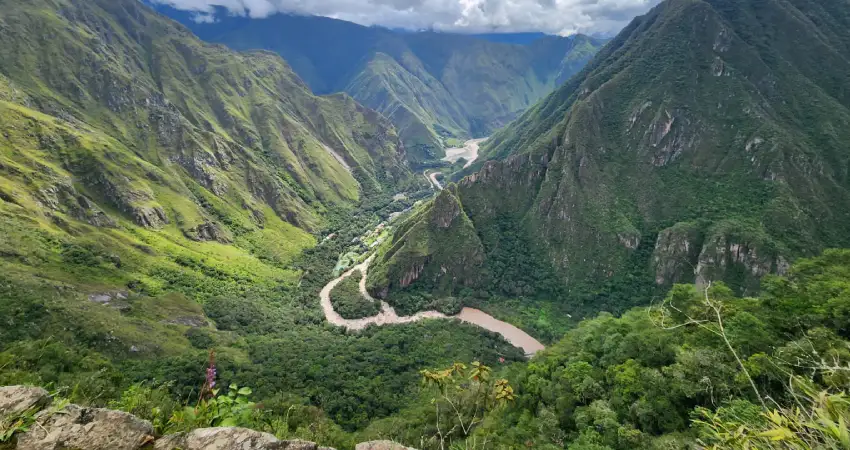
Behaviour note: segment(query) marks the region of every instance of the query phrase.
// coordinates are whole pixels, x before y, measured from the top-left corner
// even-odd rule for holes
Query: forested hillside
[[[398,417],[374,422],[368,430],[413,444],[420,436],[431,437],[422,448],[435,449],[450,443],[461,448],[569,450],[715,450],[845,449],[844,425],[850,416],[846,391],[850,384],[848,310],[850,303],[850,251],[827,251],[823,256],[798,262],[785,277],[768,276],[758,297],[738,298],[722,283],[697,288],[691,285],[678,285],[651,307],[632,309],[618,318],[606,312],[586,320],[527,364],[516,364],[497,374],[509,380],[517,398],[482,416],[469,434],[459,424],[471,422],[470,400],[458,402],[462,415],[440,409],[427,400],[401,411]]]
[[[428,261],[392,259],[388,273],[406,273],[424,263],[422,286],[440,285],[438,278],[456,279],[453,285],[471,287],[470,303],[482,288],[490,295],[543,297],[573,304],[571,313],[622,309],[677,282],[724,280],[738,293],[756,293],[762,275],[785,272],[793,258],[816,254],[824,248],[850,246],[850,162],[850,98],[847,94],[850,54],[847,3],[810,0],[778,1],[671,0],[636,19],[603,49],[586,69],[484,144],[482,158],[500,160],[475,164],[454,190],[485,249],[484,267],[494,278],[458,279],[460,267],[429,268]],[[521,248],[520,257],[505,256],[503,249]],[[506,285],[505,274],[518,281]],[[391,290],[400,280],[387,280]],[[452,256],[442,255],[433,259],[451,260]]]
[[[404,33],[327,18],[280,14],[261,19],[235,17],[219,9],[215,23],[195,23],[191,14],[160,5],[160,10],[185,24],[205,40],[222,43],[238,50],[263,49],[273,51],[284,57],[316,93],[346,92],[361,103],[382,113],[394,123],[406,147],[410,161],[417,164],[444,157],[443,147],[452,146],[469,138],[486,136],[506,124],[581,69],[602,45],[603,41],[581,35],[567,37],[543,36],[524,45],[496,42],[491,38],[429,32]]]
[[[184,28],[134,0],[39,0],[32,2],[0,1],[0,317],[0,385],[26,383],[46,386],[81,404],[107,405],[132,384],[141,381],[184,403],[199,396],[211,347],[215,349],[220,379],[254,387],[254,399],[268,401],[270,411],[294,410],[291,432],[304,425],[301,435],[345,447],[351,438],[339,426],[354,430],[403,406],[410,394],[397,395],[419,382],[417,370],[427,364],[450,364],[455,358],[495,362],[497,358],[520,359],[522,353],[494,335],[484,335],[476,328],[446,322],[376,329],[352,336],[325,324],[317,295],[354,239],[430,192],[422,176],[410,173],[396,129],[383,117],[344,94],[316,97],[279,56],[266,52],[236,53],[222,46],[203,43]]]

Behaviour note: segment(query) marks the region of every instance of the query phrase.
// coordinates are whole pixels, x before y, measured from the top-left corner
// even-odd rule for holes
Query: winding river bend
[[[344,327],[350,330],[361,330],[371,325],[381,326],[385,325],[410,323],[425,319],[457,319],[475,325],[492,332],[498,333],[513,345],[524,350],[528,357],[545,348],[541,343],[520,329],[510,324],[496,319],[482,311],[472,308],[465,307],[458,315],[450,316],[434,311],[427,311],[418,313],[412,316],[399,316],[391,306],[385,302],[381,302],[382,310],[378,315],[360,319],[345,319],[334,310],[330,298],[330,293],[341,281],[350,276],[356,271],[360,271],[363,275],[360,282],[360,293],[366,298],[372,301],[378,301],[369,295],[366,289],[366,279],[369,265],[374,257],[374,255],[364,262],[352,268],[326,285],[320,292],[321,305],[327,320],[334,325]]]

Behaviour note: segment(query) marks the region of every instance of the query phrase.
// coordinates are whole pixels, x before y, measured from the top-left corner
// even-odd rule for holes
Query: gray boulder
[[[153,427],[149,422],[123,412],[94,408],[86,408],[75,405],[69,405],[58,411],[43,411],[37,418],[36,425],[32,426],[28,432],[18,436],[17,450],[48,450],[71,449],[100,450],[136,450],[153,441]]]
[[[0,420],[23,413],[31,408],[40,409],[49,404],[51,400],[47,391],[41,388],[25,386],[8,386],[6,387],[0,387]]]
[[[184,450],[318,450],[317,444],[304,441],[280,441],[270,434],[243,428],[205,428],[163,437],[155,442],[154,450],[173,450],[177,449]]]

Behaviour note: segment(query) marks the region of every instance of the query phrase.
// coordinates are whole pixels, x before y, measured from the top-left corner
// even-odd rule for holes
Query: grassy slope
[[[181,27],[157,16],[135,1],[70,3],[45,1],[35,4],[4,3],[0,72],[0,115],[3,119],[0,147],[0,214],[4,223],[2,263],[12,281],[29,284],[41,278],[68,285],[68,299],[108,290],[128,290],[154,298],[177,290],[200,302],[216,295],[231,295],[292,284],[298,274],[287,265],[315,240],[309,232],[321,225],[321,213],[330,207],[351,206],[361,194],[387,190],[407,175],[392,127],[372,111],[366,110],[344,95],[323,98],[313,96],[278,57],[268,54],[239,55],[222,48],[202,44]],[[324,148],[332,146],[351,168],[350,172]],[[169,336],[165,333],[136,337]]]
[[[182,197],[195,188],[178,179],[190,176],[196,184],[241,209],[246,205],[261,209],[251,197],[261,199],[287,221],[309,229],[319,223],[315,212],[323,206],[356,202],[361,182],[366,190],[381,190],[381,181],[396,181],[405,175],[393,130],[381,119],[342,96],[316,98],[278,57],[261,53],[240,55],[194,40],[187,31],[133,3],[121,2],[113,4],[87,4],[68,7],[47,3],[41,8],[9,4],[5,19],[2,71],[13,84],[28,95],[35,109],[98,128],[161,172],[156,176]],[[130,167],[125,173],[106,173],[104,183],[117,183],[116,178],[135,178]],[[326,149],[327,145],[343,158],[351,173]],[[94,154],[92,164],[103,164],[101,155]],[[201,216],[197,211],[186,211],[186,216]]]

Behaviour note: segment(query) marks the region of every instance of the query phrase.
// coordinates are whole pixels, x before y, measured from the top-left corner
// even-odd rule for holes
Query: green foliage
[[[56,414],[64,408],[69,403],[67,399],[61,398],[55,398],[52,405],[43,411],[38,405],[18,413],[5,416],[0,422],[0,445],[14,443],[15,434],[22,434],[27,432],[36,424],[36,420],[42,417]]]
[[[369,300],[360,293],[359,284],[363,276],[361,272],[357,271],[338,284],[330,293],[331,298],[331,302],[336,312],[346,319],[356,319],[375,316],[380,312],[381,308],[380,302]]]
[[[697,448],[699,437],[708,448],[840,448],[841,420],[846,421],[846,399],[840,393],[850,385],[848,334],[836,328],[820,302],[807,299],[841,298],[846,290],[843,281],[850,263],[847,250],[826,252],[822,257],[799,261],[788,278],[771,278],[766,292],[759,298],[736,298],[730,288],[716,282],[707,290],[681,285],[675,286],[664,301],[653,307],[633,309],[617,319],[608,314],[584,321],[524,367],[508,374],[519,396],[515,405],[490,416],[476,435],[492,439],[494,448],[510,448],[529,443],[535,447],[624,449]]]
[[[241,388],[231,383],[226,394],[222,393],[219,389],[211,389],[209,398],[201,399],[195,407],[186,406],[179,410],[173,412],[168,421],[168,427],[175,432],[192,430],[198,428],[223,427],[249,427],[258,421],[261,411],[256,408],[256,404],[248,399],[253,391],[245,386]]]
[[[750,449],[756,450],[793,449],[805,450],[826,449],[850,449],[850,434],[847,424],[850,419],[850,399],[845,393],[832,393],[825,391],[817,391],[802,381],[803,391],[797,394],[798,402],[795,406],[777,409],[765,412],[754,406],[747,415],[732,413],[725,407],[715,412],[702,408],[698,410],[699,418],[693,422],[701,431],[701,439],[705,444],[705,448],[713,450],[725,449],[738,450]]]
[[[193,327],[186,331],[185,335],[189,342],[194,348],[203,350],[212,348],[215,344],[215,340],[212,333],[208,330],[201,328],[195,328]]]
[[[149,420],[158,434],[164,434],[173,429],[175,425],[169,421],[176,413],[182,409],[180,404],[171,397],[171,393],[167,385],[152,386],[148,383],[135,383],[122,392],[119,398],[108,403],[109,408],[125,411],[145,420]]]
[[[417,206],[413,202],[431,195],[403,163],[397,134],[384,119],[342,94],[316,98],[279,58],[263,52],[238,54],[202,43],[134,0],[0,2],[0,254],[0,384],[44,384],[79,404],[120,407],[150,419],[161,431],[234,424],[350,448],[355,437],[393,434],[423,449],[448,443],[463,448],[681,449],[709,445],[842,447],[846,438],[848,370],[850,252],[838,249],[796,264],[787,277],[767,277],[757,298],[735,297],[756,292],[758,276],[784,266],[782,256],[812,254],[822,246],[847,244],[846,156],[841,143],[850,141],[845,83],[846,18],[829,2],[670,1],[628,27],[591,66],[493,140],[488,156],[515,156]],[[410,206],[409,218],[393,223],[397,234],[382,244],[370,275],[370,291],[406,311],[435,308],[451,313],[475,303],[553,340],[569,328],[561,340],[525,365],[521,352],[497,336],[454,321],[427,321],[350,333],[325,324],[317,293],[338,271],[366,255],[360,236]],[[523,107],[501,88],[477,93],[460,73],[491,72],[499,58],[456,58],[485,44],[424,33],[406,43],[415,57],[346,55],[372,67],[363,87],[385,77],[410,83],[385,105],[407,104],[426,72],[451,92],[486,96],[474,114],[505,119]],[[703,261],[716,261],[723,270],[701,272],[707,281],[723,277],[708,290],[675,285],[659,308],[630,310],[618,318],[606,313],[570,328],[582,316],[650,303],[659,273],[670,283]],[[407,117],[418,146],[490,128],[486,121],[437,127],[437,118]],[[202,388],[208,348],[216,346],[219,383],[253,386],[212,393]],[[426,372],[426,389],[415,391],[421,368],[446,366],[460,359],[487,364]],[[802,397],[786,385],[793,375],[815,386]],[[29,426],[30,417],[5,424],[4,438]],[[818,36],[804,55],[790,40]],[[665,262],[683,259],[667,278]],[[593,43],[575,42],[586,56]],[[530,86],[534,91],[548,82],[546,75]],[[354,279],[341,289],[353,298]]]
[[[35,422],[35,417],[38,412],[37,408],[31,408],[21,413],[4,417],[2,421],[0,421],[0,443],[4,443],[11,442],[15,434],[26,433]]]
[[[479,425],[487,413],[516,400],[513,388],[506,379],[496,379],[491,377],[492,368],[475,361],[469,367],[462,363],[454,363],[451,367],[441,370],[421,370],[423,385],[430,389],[434,396],[431,401],[435,410],[434,436],[423,436],[423,443],[430,446],[439,444],[439,448],[443,448],[447,445],[453,449],[473,450],[478,447],[476,441],[469,437]]]

